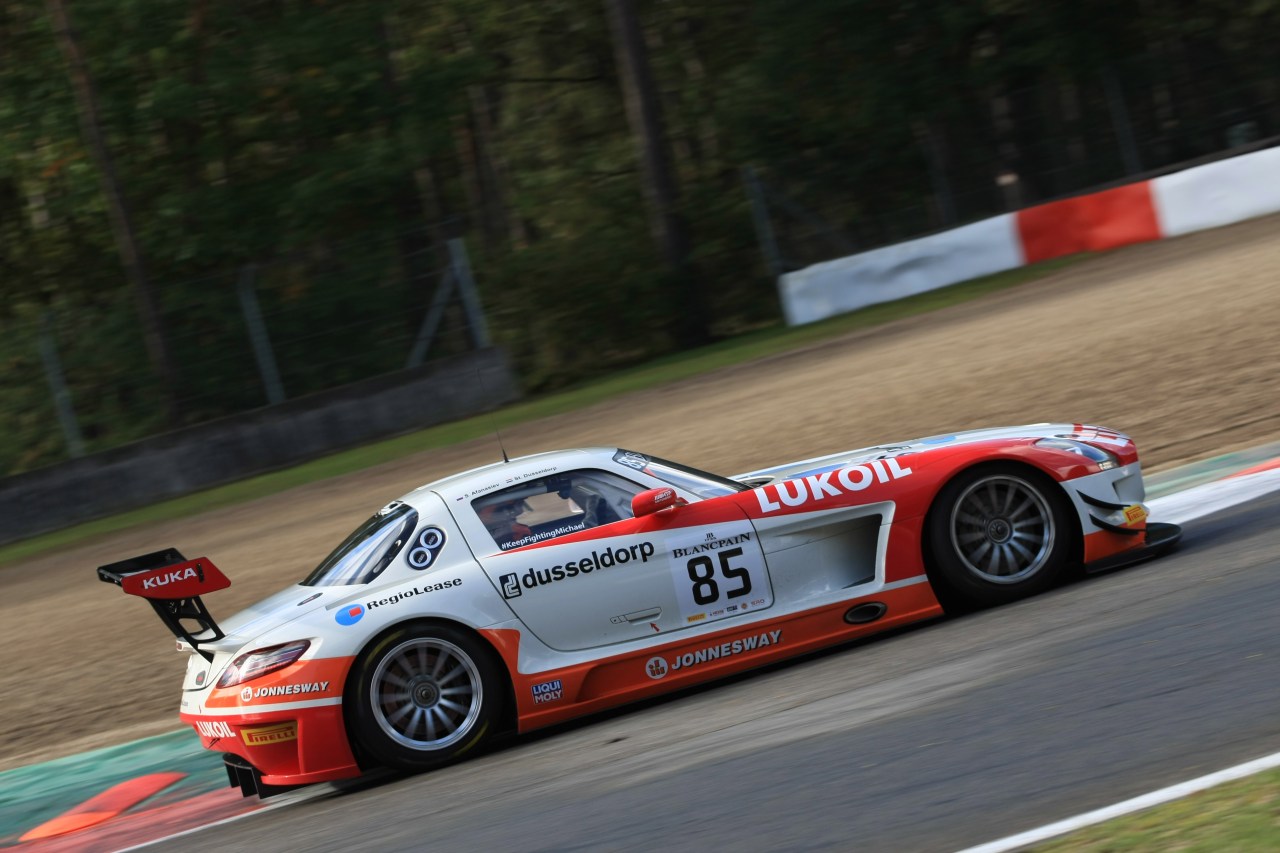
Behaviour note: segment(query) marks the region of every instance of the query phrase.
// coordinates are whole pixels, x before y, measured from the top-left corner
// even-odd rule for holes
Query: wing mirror
[[[639,518],[686,503],[679,499],[674,489],[669,487],[662,487],[644,491],[634,496],[631,503],[633,516]]]

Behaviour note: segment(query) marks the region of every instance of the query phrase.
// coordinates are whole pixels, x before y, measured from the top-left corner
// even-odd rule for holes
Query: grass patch
[[[1121,853],[1125,851],[1185,851],[1189,853],[1218,853],[1223,850],[1243,853],[1280,850],[1280,768],[1212,788],[1170,803],[1084,829],[1031,849],[1039,853]]]
[[[1076,255],[992,275],[798,327],[775,326],[736,337],[709,346],[665,357],[593,382],[512,405],[491,414],[469,418],[326,456],[280,471],[257,476],[0,547],[0,565],[11,563],[104,534],[144,524],[180,518],[274,494],[294,487],[354,472],[417,453],[455,444],[492,434],[495,428],[505,430],[527,422],[580,409],[622,395],[675,382],[727,366],[791,350],[856,331],[971,300],[1038,279],[1088,256]]]

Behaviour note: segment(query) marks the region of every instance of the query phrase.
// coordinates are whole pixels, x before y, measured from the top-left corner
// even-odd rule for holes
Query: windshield
[[[411,536],[418,519],[417,511],[406,504],[396,502],[381,510],[355,531],[313,571],[300,583],[307,586],[330,586],[364,584],[376,578],[388,566]]]
[[[743,484],[689,467],[658,458],[626,450],[618,450],[613,459],[623,465],[643,472],[685,491],[704,499],[735,493],[749,488]]]

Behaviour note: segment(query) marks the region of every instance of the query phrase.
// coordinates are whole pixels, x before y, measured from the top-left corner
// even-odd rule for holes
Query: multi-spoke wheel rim
[[[435,750],[447,747],[464,737],[472,727],[480,714],[483,700],[483,684],[477,666],[461,648],[442,639],[419,638],[401,643],[382,658],[372,677],[371,702],[378,725],[390,738],[411,749]]]
[[[990,476],[971,484],[960,496],[952,509],[950,529],[953,547],[967,569],[985,581],[997,583],[1014,583],[1035,575],[1048,561],[1053,549],[1056,531],[1052,513],[1046,501],[1032,485],[1016,477]]]

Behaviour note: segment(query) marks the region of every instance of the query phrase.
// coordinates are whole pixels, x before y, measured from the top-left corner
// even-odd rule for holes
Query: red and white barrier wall
[[[970,279],[1077,252],[1109,250],[1129,244],[1171,237],[1237,222],[1280,211],[1280,151],[1280,146],[1224,160],[1153,179],[1021,210],[918,239],[818,264],[781,276],[778,287],[788,325],[808,323],[881,302],[894,300]]]

